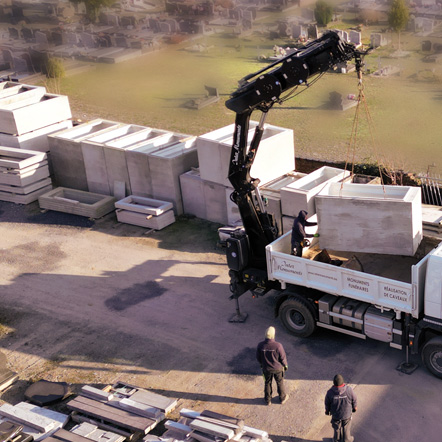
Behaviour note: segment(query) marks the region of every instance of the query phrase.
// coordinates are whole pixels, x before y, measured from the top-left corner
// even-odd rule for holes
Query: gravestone
[[[349,34],[349,41],[357,46],[361,45],[362,43],[362,36],[361,32],[359,32],[351,30]]]

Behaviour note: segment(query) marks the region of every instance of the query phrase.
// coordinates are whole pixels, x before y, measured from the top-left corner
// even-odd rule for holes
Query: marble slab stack
[[[23,204],[27,204],[37,200],[40,195],[52,189],[52,182],[49,173],[47,154],[42,152],[0,146],[0,200]]]

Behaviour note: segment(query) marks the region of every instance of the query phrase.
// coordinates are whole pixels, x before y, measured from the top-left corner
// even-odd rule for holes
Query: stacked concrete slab
[[[116,209],[114,205],[116,200],[114,197],[73,189],[59,187],[41,195],[38,199],[40,208],[50,210],[64,212],[95,219],[100,218]]]
[[[164,201],[131,195],[115,203],[117,218],[118,221],[123,223],[135,225],[152,229],[160,230],[175,222],[175,218],[172,203]]]
[[[316,213],[315,202],[315,197],[328,183],[335,182],[340,182],[350,176],[350,172],[336,168],[325,166],[318,169],[313,172],[281,189],[281,203],[283,215],[292,217],[296,217],[301,209],[307,211],[310,216]]]
[[[24,204],[27,204],[37,200],[39,196],[52,188],[52,183],[49,175],[49,171],[46,153],[35,151],[6,147],[0,147],[0,200]]]
[[[319,243],[321,248],[327,248],[339,251],[347,251],[414,256],[422,239],[422,220],[421,193],[419,187],[370,185],[347,183],[330,183],[315,197],[320,236]]]
[[[20,84],[15,82],[2,82],[0,86],[0,145],[25,149],[36,150],[43,152],[49,152],[47,135],[67,128],[72,127],[71,114],[68,97],[46,93],[45,87]]]

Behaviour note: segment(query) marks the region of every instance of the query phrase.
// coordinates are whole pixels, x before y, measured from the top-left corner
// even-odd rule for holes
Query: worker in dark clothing
[[[306,226],[315,226],[318,224],[314,222],[308,222],[306,219],[308,213],[304,210],[301,210],[296,218],[295,218],[292,229],[291,244],[291,254],[297,256],[302,257],[302,252],[306,238],[319,237],[319,233],[313,234],[308,234],[304,231]]]
[[[286,354],[283,347],[280,343],[275,341],[275,327],[269,327],[266,331],[265,340],[259,343],[257,347],[256,356],[258,361],[261,366],[265,382],[264,395],[264,399],[267,405],[271,405],[272,393],[272,382],[275,378],[278,393],[281,404],[283,404],[287,401],[289,396],[286,393],[284,387],[284,373],[288,368]]]
[[[334,430],[333,442],[353,442],[354,439],[351,435],[351,424],[352,412],[356,412],[357,408],[357,398],[351,387],[345,384],[342,375],[336,374],[333,380],[333,386],[327,392],[325,399],[325,415],[332,415],[331,423]]]

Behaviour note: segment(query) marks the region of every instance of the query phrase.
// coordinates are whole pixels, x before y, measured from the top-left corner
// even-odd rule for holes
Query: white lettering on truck
[[[394,287],[383,286],[384,296],[384,297],[397,300],[403,302],[408,302],[408,299],[409,295],[405,290],[393,288]]]

